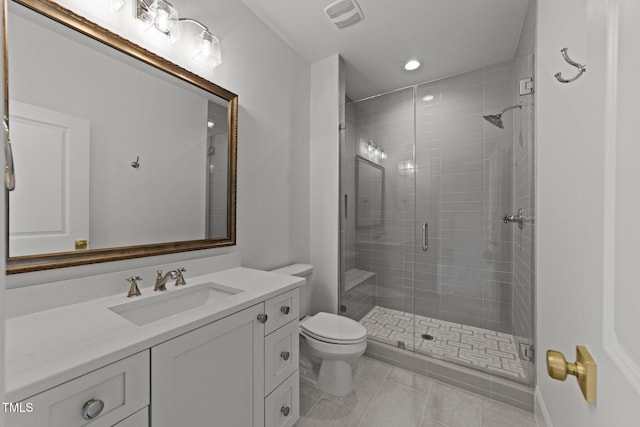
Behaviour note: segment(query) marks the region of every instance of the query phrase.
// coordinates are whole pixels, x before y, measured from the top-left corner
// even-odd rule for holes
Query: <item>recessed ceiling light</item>
[[[418,69],[421,65],[421,64],[418,60],[414,59],[410,59],[412,60],[407,61],[405,65],[404,66],[405,70],[410,71],[412,71]]]
[[[424,100],[422,101],[428,102],[434,100],[434,95],[427,95],[422,98]]]

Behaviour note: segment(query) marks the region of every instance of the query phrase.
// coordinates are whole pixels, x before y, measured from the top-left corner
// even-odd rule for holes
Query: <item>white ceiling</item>
[[[416,83],[425,82],[473,70],[514,57],[529,0],[358,0],[365,17],[363,21],[342,30],[335,28],[324,13],[324,8],[335,0],[242,0],[250,9],[311,64],[338,52],[346,61],[347,95],[355,100],[386,92]],[[404,71],[403,65],[409,58],[418,58],[423,66],[415,72]]]

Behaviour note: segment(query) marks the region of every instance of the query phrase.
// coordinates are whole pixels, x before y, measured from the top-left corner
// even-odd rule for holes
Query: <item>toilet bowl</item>
[[[317,387],[328,393],[336,395],[346,395],[352,392],[353,384],[353,378],[357,370],[357,363],[366,350],[367,342],[367,333],[364,327],[351,319],[333,314],[321,312],[310,318],[303,319],[300,326],[301,346],[306,347],[306,352],[317,366],[317,380],[314,374],[312,378],[316,383]]]
[[[357,371],[358,361],[365,351],[367,344],[367,332],[365,327],[354,320],[335,314],[322,312],[307,317],[312,285],[310,278],[313,267],[307,264],[295,264],[272,271],[276,273],[302,277],[306,277],[306,283],[300,289],[300,361],[301,365],[300,374],[302,378],[314,384],[321,390],[334,395],[346,395],[352,392],[353,386],[353,377]]]

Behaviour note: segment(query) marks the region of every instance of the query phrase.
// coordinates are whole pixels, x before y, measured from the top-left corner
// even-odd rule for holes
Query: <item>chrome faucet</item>
[[[154,291],[166,291],[166,282],[170,279],[177,279],[178,274],[175,270],[169,271],[163,276],[162,273],[164,272],[161,270],[157,270],[157,275],[155,284]]]
[[[184,268],[180,268],[182,267],[175,269],[176,275],[176,279],[175,286],[187,285],[183,275],[183,272],[188,271]]]

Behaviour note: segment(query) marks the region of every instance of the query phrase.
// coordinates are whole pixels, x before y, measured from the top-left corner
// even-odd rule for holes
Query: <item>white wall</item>
[[[118,263],[117,268],[125,270],[131,266],[152,265],[239,251],[242,255],[242,265],[258,268],[270,268],[293,262],[309,262],[309,92],[310,66],[241,3],[236,0],[216,0],[194,4],[185,1],[173,3],[187,16],[196,18],[208,25],[221,38],[223,63],[209,75],[215,83],[239,95],[237,215],[237,247],[179,254],[161,257],[153,261],[134,260]],[[19,286],[107,272],[114,268],[110,263],[96,265],[9,276],[9,286]],[[166,55],[180,65],[191,68],[190,57],[182,50],[170,51]],[[89,7],[95,2],[75,2],[78,11],[100,9]],[[152,48],[152,36],[147,32],[150,41],[145,47]],[[132,7],[129,0],[123,11]]]
[[[339,214],[339,139],[340,105],[345,103],[340,98],[340,59],[338,55],[334,55],[311,65],[311,79],[310,178],[310,256],[314,269],[313,278],[314,284],[311,307],[312,313],[319,311],[336,313],[338,304],[338,257],[339,243],[338,238]]]

